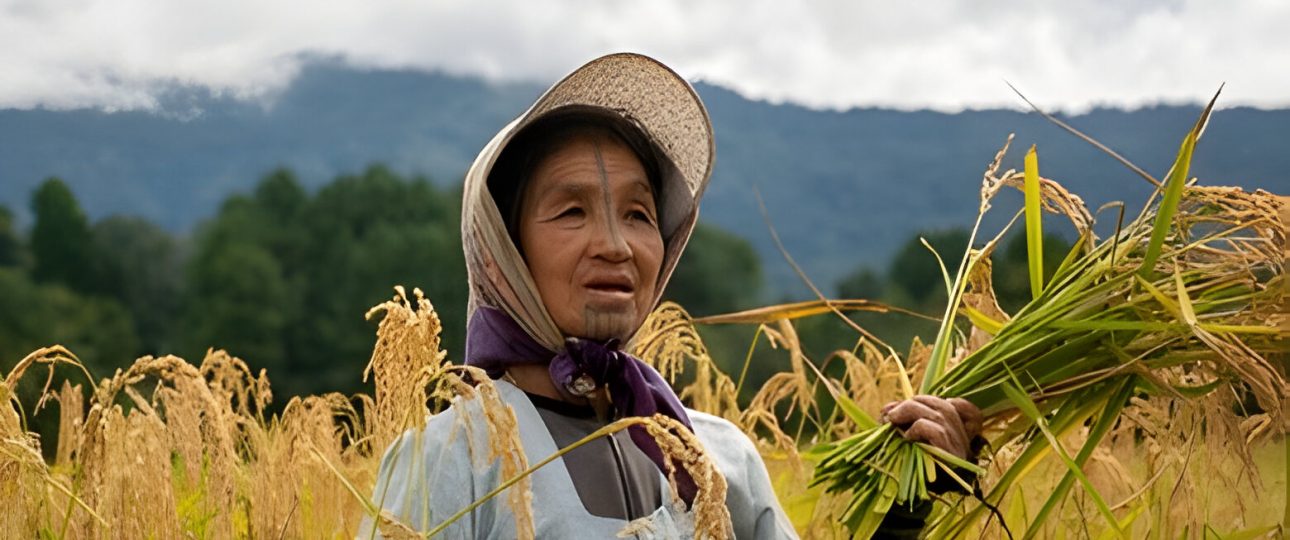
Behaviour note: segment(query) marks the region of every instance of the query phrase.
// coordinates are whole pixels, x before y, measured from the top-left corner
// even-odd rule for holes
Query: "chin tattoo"
[[[603,311],[590,308],[586,308],[583,314],[583,326],[585,338],[596,340],[606,340],[616,338],[625,340],[635,329],[636,318],[634,314],[625,313],[620,311]]]

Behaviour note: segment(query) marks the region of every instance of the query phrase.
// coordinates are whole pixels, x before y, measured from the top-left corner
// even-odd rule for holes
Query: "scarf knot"
[[[602,344],[595,341],[571,337],[565,340],[565,349],[552,358],[549,365],[550,376],[557,388],[567,398],[583,398],[612,379],[614,375],[621,372],[624,359],[627,355],[619,351],[620,340],[612,339]]]
[[[511,365],[547,363],[552,382],[558,391],[568,397],[582,397],[601,386],[607,388],[616,416],[650,417],[660,414],[676,419],[693,432],[693,427],[678,397],[663,377],[648,364],[620,349],[621,341],[614,338],[604,343],[578,338],[568,338],[562,351],[553,352],[540,345],[507,314],[495,308],[480,305],[467,324],[466,364],[483,368],[492,378],[499,378]],[[628,428],[634,443],[662,470],[666,470],[666,457],[661,449],[641,425]],[[689,504],[698,491],[695,482],[678,463],[676,474],[679,496]]]

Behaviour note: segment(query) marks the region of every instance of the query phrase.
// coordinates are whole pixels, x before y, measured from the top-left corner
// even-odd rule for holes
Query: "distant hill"
[[[25,110],[0,110],[0,202],[24,217],[31,189],[46,176],[59,175],[71,185],[93,219],[117,212],[142,216],[182,233],[212,214],[226,195],[247,189],[272,167],[285,166],[295,171],[312,188],[378,161],[401,173],[423,174],[442,184],[457,183],[480,147],[545,88],[534,84],[498,84],[436,73],[362,70],[322,61],[309,67],[268,105],[240,101],[188,88],[172,88],[163,99],[165,113]],[[709,107],[718,136],[717,167],[703,206],[702,218],[752,240],[766,262],[770,300],[805,291],[775,250],[752,193],[759,189],[783,241],[813,279],[826,288],[860,263],[881,269],[898,244],[915,231],[969,225],[974,216],[981,172],[1010,132],[1017,136],[1005,167],[1019,168],[1024,148],[1038,144],[1042,174],[1061,181],[1094,208],[1110,200],[1124,200],[1135,208],[1149,192],[1147,184],[1105,156],[1034,115],[1002,110],[947,113],[874,109],[823,111],[751,100],[716,85],[696,85]],[[1205,182],[1290,193],[1290,111],[1237,108],[1218,112],[1196,154],[1192,172]],[[1066,119],[1158,176],[1163,174],[1199,109],[1192,106],[1162,106],[1131,111],[1104,109]],[[1017,208],[1012,197],[996,205],[996,223]]]

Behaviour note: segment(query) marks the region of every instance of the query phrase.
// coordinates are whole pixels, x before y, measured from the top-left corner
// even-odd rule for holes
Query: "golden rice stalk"
[[[788,454],[794,462],[799,461],[797,440],[784,432],[780,424],[780,417],[776,409],[780,402],[793,397],[797,388],[797,381],[792,373],[781,372],[773,375],[767,380],[754,396],[749,405],[741,414],[738,425],[764,449],[773,449]],[[760,429],[770,434],[770,441],[756,435]]]
[[[1286,305],[1284,267],[1285,233],[1276,198],[1227,188],[1193,189],[1186,187],[1189,159],[1209,113],[1209,107],[1183,142],[1159,201],[1149,200],[1142,213],[1111,238],[1099,242],[1090,230],[1092,219],[1080,200],[1051,181],[1039,182],[1034,153],[1027,154],[1027,172],[997,174],[1005,146],[984,174],[980,212],[970,235],[975,238],[991,198],[1004,186],[1022,183],[1027,196],[1027,221],[1033,301],[1012,317],[1002,317],[986,280],[972,277],[994,244],[966,252],[953,280],[947,278],[949,304],[920,391],[970,399],[1005,429],[993,438],[997,447],[1018,439],[1027,441],[1024,451],[987,492],[986,498],[998,504],[1046,451],[1056,453],[1068,469],[1027,527],[1025,538],[1036,536],[1051,515],[1071,498],[1092,500],[1108,530],[1124,535],[1126,524],[1114,514],[1088,473],[1097,468],[1098,445],[1115,423],[1127,398],[1141,391],[1172,399],[1183,394],[1205,395],[1220,387],[1248,389],[1269,417],[1246,422],[1249,433],[1234,438],[1248,441],[1272,422],[1282,426],[1287,383],[1263,355],[1288,335],[1268,318]],[[851,414],[863,429],[841,441],[824,443],[815,481],[854,495],[845,518],[850,529],[860,535],[872,534],[892,506],[928,499],[927,484],[938,472],[974,465],[914,446],[853,408]],[[1039,200],[1049,211],[1069,216],[1083,240],[1045,284],[1038,273]],[[1162,382],[1178,367],[1213,376],[1218,385],[1182,389]],[[933,533],[959,535],[983,510],[976,508]],[[962,309],[975,328],[966,343],[955,333],[954,316]],[[1061,441],[1081,433],[1085,436],[1077,451]],[[1083,492],[1066,497],[1077,481]]]
[[[18,382],[24,375],[27,369],[36,364],[46,365],[49,369],[45,390],[47,391],[53,374],[53,367],[58,364],[66,364],[75,366],[84,371],[84,367],[77,357],[60,344],[35,350],[26,356],[16,364],[7,375],[4,382],[11,389],[16,388]]]
[[[462,366],[481,382],[477,387],[489,434],[490,454],[491,459],[500,460],[502,481],[518,477],[529,467],[519,434],[519,429],[513,408],[502,400],[491,380],[480,370],[471,366]],[[531,479],[526,475],[519,479],[508,493],[507,502],[515,516],[517,535],[517,539],[530,540],[535,537],[532,509]]]
[[[64,380],[62,387],[57,396],[59,404],[59,430],[55,462],[57,467],[66,468],[73,466],[73,452],[80,447],[80,441],[84,425],[84,397],[81,385],[72,386],[69,381]]]
[[[365,316],[369,320],[378,313],[383,313],[377,332],[377,342],[369,363],[363,374],[364,382],[372,375],[375,380],[375,408],[374,424],[377,430],[371,434],[373,448],[384,448],[406,429],[422,427],[429,412],[426,406],[428,384],[439,377],[445,367],[446,352],[440,349],[440,321],[430,302],[419,288],[413,289],[414,299],[410,301],[403,287],[398,285],[392,299],[370,309]]]
[[[782,347],[788,351],[790,359],[791,379],[789,379],[793,387],[793,400],[788,412],[791,416],[794,407],[799,408],[804,416],[815,408],[814,390],[808,382],[808,375],[805,365],[808,360],[803,350],[801,342],[790,320],[778,320],[777,331],[766,329],[766,335],[773,346]]]
[[[813,391],[806,378],[804,365],[806,361],[790,319],[776,319],[777,330],[762,323],[760,328],[774,348],[784,348],[789,353],[791,370],[773,374],[757,391],[736,422],[764,453],[768,451],[783,453],[795,469],[800,469],[802,465],[798,450],[797,438],[786,433],[781,426],[781,418],[788,420],[796,410],[802,423],[810,415],[819,416],[817,405],[813,398]],[[778,405],[785,400],[789,402],[786,412],[781,416]],[[760,431],[768,433],[769,439],[760,435]]]
[[[175,486],[183,493],[199,493],[185,509],[187,522],[183,526],[232,534],[232,524],[228,514],[218,509],[233,507],[239,458],[233,444],[237,436],[225,410],[210,391],[199,369],[176,357],[169,356],[160,358],[144,357],[100,384],[85,422],[85,431],[78,454],[81,458],[83,478],[82,491],[87,502],[101,511],[113,529],[147,531],[146,519],[136,522],[141,514],[130,510],[135,504],[156,496],[166,516],[178,517],[171,478],[172,461],[177,466]],[[121,476],[130,474],[164,479],[163,485],[150,487],[151,492]],[[150,402],[132,387],[148,377],[156,378],[158,384]],[[113,401],[122,392],[133,399],[135,407],[127,414]],[[181,524],[161,519],[156,522],[158,530],[177,532]],[[134,462],[133,473],[128,466]]]
[[[859,312],[887,313],[892,312],[922,317],[926,316],[905,309],[866,299],[823,299],[788,303],[762,307],[731,313],[711,315],[692,320],[695,324],[769,324],[784,320],[794,320],[828,313]]]
[[[1207,527],[1220,531],[1271,523],[1255,509],[1279,506],[1261,478],[1267,473],[1253,462],[1244,424],[1234,412],[1240,406],[1231,392],[1210,392],[1196,398],[1169,397],[1145,395],[1132,397],[1119,422],[1092,455],[1084,470],[1095,487],[1121,515],[1141,512],[1128,532],[1131,537],[1153,537],[1176,538]],[[1039,528],[1041,536],[1051,537],[1062,532],[1097,526],[1080,521],[1098,511],[1089,499],[1073,493],[1062,509]],[[1052,462],[1037,464],[1025,487],[1042,490],[1048,482],[1061,474],[1060,467]],[[1166,380],[1192,387],[1210,380],[1178,368],[1163,376]],[[1010,464],[1003,451],[997,454],[984,483],[990,486]],[[1088,432],[1086,428],[1062,440],[1067,448],[1079,448]],[[1023,496],[1015,496],[1000,508],[1008,515],[1010,507],[1027,505]],[[1003,536],[1002,529],[993,524],[980,533],[991,536]],[[1020,445],[1010,445],[1013,459],[1020,451]]]
[[[733,537],[733,528],[729,511],[725,504],[727,488],[726,481],[697,438],[685,425],[670,417],[656,414],[644,426],[647,432],[653,438],[667,458],[665,464],[671,490],[673,504],[679,503],[679,497],[676,488],[674,463],[679,462],[694,480],[698,490],[692,505],[695,522],[695,538],[720,540]]]
[[[7,381],[0,381],[0,503],[5,510],[0,513],[0,531],[35,531],[41,522],[47,521],[48,510],[37,506],[37,502],[48,503],[43,484],[50,474],[39,452],[39,442],[24,430],[19,416],[13,405],[16,399]]]
[[[1093,217],[1080,197],[1070,192],[1057,182],[1048,178],[1040,177],[1039,181],[1040,199],[1041,208],[1046,212],[1063,216],[1070,220],[1077,234],[1082,234],[1091,228],[1094,221]],[[1024,191],[1024,172],[1016,171],[1008,171],[996,180],[1000,187],[1006,186],[1011,187]]]
[[[858,345],[855,353],[848,351],[837,351],[833,355],[842,360],[846,369],[844,378],[836,382],[836,386],[842,389],[853,402],[863,410],[875,413],[885,404],[908,395],[909,383],[906,374],[902,374],[901,359],[893,352],[881,352],[876,345],[867,340],[862,340]],[[841,436],[854,430],[856,427],[853,421],[845,415],[839,415],[833,425],[833,433]],[[903,366],[908,373],[909,366]]]
[[[362,513],[344,483],[371,488],[379,455],[369,443],[373,433],[394,434],[425,419],[426,383],[432,381],[436,396],[451,392],[480,396],[488,405],[485,419],[493,436],[488,454],[501,461],[506,475],[515,476],[528,467],[518,441],[514,415],[482,374],[470,367],[447,371],[438,343],[439,320],[418,290],[414,305],[399,288],[395,299],[372,310],[385,312],[368,373],[376,376],[379,399],[332,394],[293,399],[278,417],[265,419],[262,414],[273,396],[265,373],[254,376],[244,362],[218,350],[210,350],[199,369],[176,357],[145,357],[96,385],[90,397],[88,414],[79,388],[65,383],[59,393],[49,392],[52,372],[41,401],[52,398],[60,401],[59,471],[52,474],[40,458],[38,441],[24,431],[20,409],[9,390],[32,365],[80,364],[64,347],[40,349],[22,360],[0,385],[0,397],[12,405],[0,409],[0,502],[19,510],[4,513],[0,531],[21,531],[23,537],[39,529],[69,537],[123,536],[128,537],[316,537],[356,530]],[[523,486],[511,495],[521,537],[533,537],[529,490]],[[127,400],[128,408],[116,404],[121,396]]]
[[[507,503],[515,516],[517,537],[527,539],[534,537],[530,480],[523,472],[530,468],[519,435],[517,422],[513,409],[501,399],[491,379],[481,370],[472,366],[452,365],[446,361],[446,352],[440,349],[440,319],[420,289],[414,289],[415,304],[407,298],[403,287],[399,286],[393,299],[372,308],[367,314],[368,319],[378,313],[384,313],[377,332],[377,343],[364,377],[375,375],[376,399],[367,420],[373,424],[373,448],[383,449],[406,429],[422,428],[429,413],[426,403],[431,398],[447,403],[459,399],[480,399],[489,446],[487,453],[468,446],[473,461],[479,464],[495,460],[499,462],[503,481],[513,481],[515,485],[508,493]],[[468,433],[472,428],[470,414],[461,414],[457,416]]]
[[[968,284],[962,298],[963,310],[973,323],[965,347],[965,352],[969,354],[987,343],[1002,326],[1012,318],[998,304],[993,285],[993,267],[990,257],[994,245],[993,243],[983,251],[981,256],[968,274]],[[965,357],[967,354],[955,356]]]
[[[289,537],[315,537],[328,535],[337,530],[356,531],[361,517],[360,509],[345,488],[346,480],[369,486],[373,483],[375,460],[370,457],[362,459],[348,450],[353,446],[348,437],[362,434],[347,432],[336,420],[358,414],[348,397],[336,392],[323,395],[292,399],[284,409],[280,420],[270,431],[271,446],[261,459],[269,461],[264,465],[282,471],[278,477],[253,478],[252,482],[275,499],[265,500],[252,494],[253,507],[258,510],[255,520],[260,530],[286,530]],[[338,478],[326,462],[341,464],[345,478]],[[270,482],[286,484],[290,489],[274,488]]]
[[[100,417],[101,449],[99,455],[102,460],[94,464],[96,472],[87,498],[94,501],[95,508],[108,519],[113,534],[123,538],[178,537],[182,535],[176,495],[171,482],[171,439],[173,434],[154,412],[136,408],[126,415],[120,407],[114,407]],[[205,511],[218,514],[218,506]]]
[[[0,506],[6,509],[0,513],[0,534],[26,535],[38,530],[53,531],[51,525],[67,523],[74,516],[86,516],[101,526],[107,527],[105,520],[70,489],[68,480],[51,471],[42,457],[40,441],[32,434],[25,431],[25,425],[19,412],[24,410],[13,390],[29,368],[35,365],[45,365],[49,370],[40,399],[33,409],[39,409],[49,398],[60,399],[50,392],[55,364],[66,364],[75,366],[88,376],[78,359],[64,347],[57,345],[36,350],[19,361],[0,384],[0,443]],[[64,392],[66,398],[59,414],[65,418],[75,416],[80,407],[69,392]],[[67,532],[68,527],[62,527],[60,531]]]
[[[664,302],[648,316],[629,345],[630,352],[652,366],[675,385],[679,376],[683,374],[687,363],[693,364],[693,380],[679,391],[679,397],[692,408],[737,422],[740,413],[733,380],[717,367],[698,333],[690,316],[680,305],[672,302]]]
[[[248,365],[242,359],[232,356],[223,350],[209,349],[198,370],[207,381],[212,394],[225,410],[240,417],[249,419],[259,417],[272,399],[272,393],[266,370],[261,369],[258,376],[253,375]]]

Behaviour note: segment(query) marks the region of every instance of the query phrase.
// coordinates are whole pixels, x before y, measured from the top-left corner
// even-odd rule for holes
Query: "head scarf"
[[[657,304],[697,219],[698,203],[710,175],[714,151],[712,131],[707,112],[689,83],[658,61],[637,54],[615,54],[595,59],[554,84],[528,111],[502,129],[482,150],[466,176],[463,199],[462,236],[470,286],[467,333],[466,364],[481,367],[496,378],[509,366],[524,363],[546,363],[556,389],[568,397],[594,387],[606,386],[618,416],[650,416],[659,412],[691,426],[679,399],[664,379],[649,365],[623,351],[617,339],[602,343],[562,334],[543,304],[528,267],[508,233],[504,219],[488,189],[488,173],[508,142],[526,126],[548,114],[577,107],[619,116],[640,131],[651,144],[659,166],[663,206],[658,209],[665,250],[652,304]],[[665,469],[663,453],[643,428],[632,427],[631,438],[661,469]],[[677,466],[678,492],[689,503],[697,491],[691,478]]]

